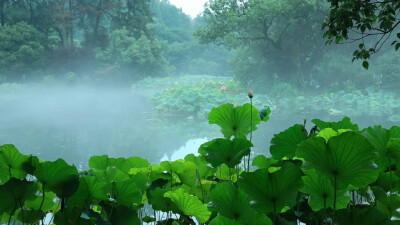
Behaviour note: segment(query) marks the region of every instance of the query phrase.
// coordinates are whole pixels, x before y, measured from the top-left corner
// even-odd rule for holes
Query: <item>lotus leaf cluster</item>
[[[270,157],[263,155],[255,156],[252,151],[251,134],[261,123],[269,120],[270,108],[259,111],[250,104],[239,106],[225,104],[214,108],[209,115],[209,123],[219,125],[223,138],[215,139],[201,145],[197,155],[190,154],[183,159],[152,164],[147,160],[139,157],[121,158],[111,158],[105,155],[91,157],[88,163],[90,169],[82,172],[62,159],[54,161],[43,161],[35,156],[21,154],[13,144],[0,145],[0,224],[31,224],[90,225],[167,224],[253,225],[318,224],[348,225],[353,224],[399,224],[400,197],[398,193],[400,188],[400,127],[394,126],[389,129],[378,125],[361,129],[347,117],[340,121],[330,122],[316,119],[312,121],[315,125],[312,130],[307,131],[304,124],[297,124],[275,135],[271,141]],[[254,158],[249,166],[249,157]]]

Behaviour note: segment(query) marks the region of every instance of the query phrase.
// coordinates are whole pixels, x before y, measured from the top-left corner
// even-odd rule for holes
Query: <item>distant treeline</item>
[[[0,68],[0,81],[15,81],[39,79],[46,75],[50,75],[51,79],[68,74],[79,74],[83,76],[88,76],[92,79],[136,79],[148,76],[152,76],[184,73],[222,75],[227,73],[227,62],[228,51],[221,47],[201,45],[193,38],[193,32],[202,22],[202,17],[192,19],[167,1],[149,0],[12,0],[0,0]]]
[[[0,82],[32,80],[43,80],[48,81],[62,79],[74,83],[76,79],[100,82],[121,81],[132,81],[151,76],[179,75],[183,74],[232,75],[243,84],[259,91],[265,91],[267,86],[288,87],[295,89],[319,89],[335,90],[344,88],[348,90],[361,89],[374,85],[380,88],[400,86],[400,56],[390,47],[381,50],[372,60],[369,70],[363,69],[360,62],[352,63],[352,53],[359,45],[340,45],[326,46],[321,27],[329,15],[329,2],[325,0],[307,1],[298,0],[290,1],[256,0],[241,1],[235,0],[211,1],[206,5],[202,14],[193,19],[166,0],[0,0]],[[374,43],[378,37],[372,37],[364,42]]]

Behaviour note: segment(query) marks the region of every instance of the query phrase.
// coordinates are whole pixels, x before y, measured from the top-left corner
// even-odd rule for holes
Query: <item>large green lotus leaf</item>
[[[304,159],[304,168],[309,169],[315,169],[331,179],[336,177],[338,184],[341,182],[341,185],[347,186],[349,184],[360,188],[372,183],[377,179],[379,173],[373,162],[376,156],[374,149],[362,135],[351,132],[346,132],[329,139],[328,143],[326,143],[324,138],[320,137],[311,138],[301,143],[297,151],[297,156]]]
[[[172,202],[174,202],[178,209],[184,214],[188,216],[194,216],[200,223],[204,223],[207,222],[210,217],[211,213],[207,208],[198,198],[187,193],[181,188],[178,189],[172,192],[170,191],[164,194],[165,197],[170,198]]]
[[[267,158],[266,156],[262,155],[257,155],[259,156],[255,157],[252,163],[252,165],[258,167],[259,169],[268,168],[273,164],[278,162],[278,161],[272,158]]]
[[[44,212],[50,211],[51,210],[55,208],[57,204],[54,201],[54,200],[56,196],[53,192],[45,192],[45,199],[42,206],[41,210]],[[25,206],[33,210],[39,210],[40,208],[41,203],[43,199],[42,197],[43,196],[32,199],[28,199],[25,203]]]
[[[395,159],[400,159],[400,138],[390,138],[387,145],[387,152],[389,156]]]
[[[392,172],[391,175],[389,172],[385,172],[381,171],[378,178],[374,184],[376,186],[378,186],[382,188],[386,191],[389,192],[392,187],[392,191],[394,191],[394,190],[399,183],[400,180],[397,174]]]
[[[138,216],[137,210],[135,210],[126,206],[118,205],[120,206],[112,207],[108,205],[104,204],[102,206],[107,215],[111,215],[110,219],[109,217],[109,222],[113,225],[141,225],[141,222]]]
[[[193,162],[197,167],[198,172],[200,180],[201,179],[207,179],[213,176],[216,170],[217,169],[206,165],[209,163],[206,161],[205,157],[201,155],[197,156],[193,155],[195,154],[190,154],[186,156],[185,157],[185,161],[188,162]]]
[[[51,189],[58,197],[63,198],[68,198],[70,197],[78,190],[79,186],[79,176],[77,175],[70,175],[69,178],[66,179],[62,181],[55,186],[51,186]]]
[[[197,181],[196,172],[197,166],[192,162],[186,162],[185,160],[184,165],[184,169],[182,172],[178,173],[177,174],[182,183],[187,185],[193,187],[196,185]]]
[[[129,175],[115,167],[109,167],[105,170],[101,170],[95,171],[94,175],[100,178],[102,178],[103,177],[107,182],[108,183],[125,181],[130,179]]]
[[[253,172],[243,172],[239,181],[239,185],[251,198],[254,202],[253,206],[259,211],[263,213],[267,213],[274,212],[274,208],[278,214],[284,207],[288,206],[290,207],[296,205],[297,190],[301,188],[303,184],[301,177],[303,174],[299,167],[288,161],[281,169],[273,173],[269,173],[267,169],[260,169]]]
[[[36,193],[38,190],[38,184],[33,182],[29,182],[25,180],[21,180],[13,178],[11,178],[8,182],[3,185],[0,185],[0,215],[5,212],[12,213],[13,209],[17,209],[21,207],[27,200],[32,200],[36,198]]]
[[[164,194],[168,191],[166,190],[158,187],[153,190],[148,192],[148,195],[147,193],[149,204],[152,205],[153,210],[157,210],[161,211],[166,212],[172,211],[176,213],[179,213],[179,211],[176,206],[171,200],[170,198],[164,197]]]
[[[216,216],[210,223],[210,225],[243,225],[243,223],[235,221],[236,220],[232,220],[222,216]]]
[[[84,177],[80,177],[79,180],[79,186],[77,190],[71,197],[66,200],[66,203],[67,207],[74,208],[76,207],[77,208],[83,209],[85,205],[85,202],[88,200],[89,196],[88,186],[84,179]]]
[[[160,163],[160,167],[161,171],[170,173],[173,172],[179,173],[184,171],[185,167],[184,163],[186,162],[183,160],[178,160],[176,161],[172,161],[174,162],[168,161],[164,161]]]
[[[350,132],[353,130],[347,129],[340,129],[337,131],[336,131],[331,128],[326,128],[317,133],[317,137],[323,137],[327,143],[331,137],[337,136],[345,132]]]
[[[129,174],[135,175],[139,173],[150,173],[150,164],[147,159],[145,159],[138,157],[132,157],[127,159],[128,162],[130,167]]]
[[[385,171],[388,167],[389,166],[388,159],[387,145],[389,141],[390,137],[390,135],[389,130],[386,129],[381,126],[372,126],[374,127],[369,127],[363,130],[362,133],[365,138],[375,147],[376,151],[379,155],[379,156],[376,160],[376,162],[379,167],[380,171]]]
[[[0,179],[1,177],[3,182],[4,182],[9,179],[5,179],[5,174],[8,174],[8,178],[9,177],[11,173],[11,177],[16,177],[14,178],[22,179],[26,177],[27,173],[25,169],[25,165],[29,162],[29,158],[31,157],[22,154],[17,150],[15,146],[10,144],[8,144],[0,146],[0,164],[2,165],[0,168]]]
[[[381,187],[378,187],[374,186],[376,187],[371,187],[372,192],[373,191],[375,198],[377,208],[385,215],[388,216],[390,215],[390,211],[393,215],[399,216],[399,213],[395,211],[400,208],[400,197],[396,194],[387,195],[387,192],[382,189]]]
[[[132,207],[134,203],[135,204],[141,204],[142,202],[142,195],[140,190],[133,181],[129,180],[125,181],[113,183],[113,188],[112,195],[115,200],[121,205],[126,205],[124,206]]]
[[[296,150],[299,144],[303,141],[307,139],[307,135],[303,130],[303,125],[297,124],[292,127],[291,127],[284,131],[278,134],[275,134],[271,141],[270,152],[274,159],[280,160],[284,157],[290,158],[290,159],[294,157],[295,155]]]
[[[382,213],[377,209],[372,207],[367,208],[350,210],[346,209],[338,210],[336,213],[336,218],[335,220],[336,224],[341,225],[399,225],[399,221],[391,221],[387,216]]]
[[[337,134],[339,133],[331,128],[326,128],[324,129],[319,132],[318,131],[317,137],[322,137],[324,138],[327,143],[331,137],[339,135]]]
[[[148,160],[143,158],[137,157],[131,157],[127,159],[128,162],[130,167],[133,168],[143,168],[150,167],[150,164]]]
[[[199,150],[199,153],[205,156],[206,160],[215,168],[222,164],[226,164],[231,168],[233,168],[241,162],[242,158],[250,153],[250,147],[253,146],[251,142],[245,139],[237,138],[232,140],[226,139],[218,138],[209,142],[202,144]]]
[[[16,216],[16,220],[23,223],[24,224],[35,224],[41,220],[45,215],[43,211],[41,210],[28,210],[24,209],[26,210],[19,210]]]
[[[187,193],[189,193],[199,198],[203,203],[208,202],[209,192],[210,194],[211,189],[217,182],[215,181],[201,180],[196,186],[192,187],[184,184],[179,187],[183,188]]]
[[[81,182],[86,183],[88,190],[89,198],[93,200],[107,200],[108,198],[107,193],[107,189],[106,182],[96,177],[90,176],[92,177],[82,177],[80,178]]]
[[[7,182],[10,178],[10,176],[9,167],[8,167],[4,164],[0,163],[0,185]]]
[[[150,187],[150,183],[148,174],[138,173],[134,175],[131,175],[131,179],[137,186],[141,191],[143,193]]]
[[[215,174],[218,179],[221,180],[236,182],[237,180],[236,169],[234,168],[230,168],[225,164],[221,164],[223,165],[219,166]]]
[[[318,211],[325,208],[333,208],[334,196],[334,187],[331,180],[325,176],[321,175],[321,174],[314,170],[309,170],[304,173],[307,175],[302,177],[304,183],[304,187],[300,191],[304,193],[309,194],[309,204],[313,211]],[[347,203],[351,200],[346,190],[337,190],[336,197],[336,209],[342,209],[347,207]]]
[[[312,122],[317,126],[319,130],[322,130],[326,128],[331,128],[336,131],[338,131],[341,129],[349,129],[355,132],[359,131],[359,128],[357,124],[353,124],[350,119],[351,118],[345,117],[340,121],[336,122],[327,122],[317,119],[313,119]]]
[[[237,138],[245,138],[253,129],[253,131],[257,129],[257,125],[260,123],[261,119],[258,111],[254,106],[253,108],[250,104],[246,104],[242,106],[234,107],[234,105],[228,103],[212,109],[208,116],[209,124],[216,124],[221,127],[221,131],[225,138],[229,138],[233,136]]]
[[[81,214],[82,210],[78,208],[66,208],[63,212],[59,211],[55,214],[54,219],[54,224],[59,225],[94,225],[95,223],[94,221],[82,218],[81,219]]]
[[[44,185],[47,187],[55,187],[66,180],[70,179],[70,177],[74,175],[78,175],[78,172],[75,166],[69,166],[63,159],[59,159],[53,162],[47,162],[39,163],[34,173],[35,177]]]
[[[390,137],[393,138],[400,138],[400,127],[398,126],[394,126],[389,130],[390,134]]]
[[[250,197],[246,193],[241,190],[237,190],[237,188],[230,182],[223,182],[216,185],[212,190],[209,196],[212,202],[212,208],[216,210],[220,215],[232,220],[239,221],[247,221],[251,220],[252,216],[254,215],[253,211],[250,207]]]
[[[109,167],[115,167],[124,172],[129,172],[130,168],[130,163],[132,163],[128,161],[124,158],[110,158],[106,155],[102,155],[104,156],[92,156],[89,161],[89,164],[90,168],[98,170],[105,170]]]

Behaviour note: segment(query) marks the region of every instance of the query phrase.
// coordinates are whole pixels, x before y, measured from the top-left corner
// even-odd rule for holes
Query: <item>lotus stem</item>
[[[40,211],[44,203],[45,199],[45,185],[43,182],[42,188],[42,192],[43,196],[42,194],[42,199],[39,209]]]
[[[250,135],[250,142],[252,142],[252,135],[253,129],[252,131],[253,121],[253,113],[252,115],[253,110],[252,97],[251,98],[249,94],[250,99],[251,109],[251,120]],[[247,168],[247,172],[249,172],[250,166],[250,165],[251,149],[251,147],[249,152],[248,159],[248,164],[247,162],[248,167]]]
[[[336,210],[336,206],[337,190],[337,176],[335,173],[334,178],[334,196],[333,209],[333,213],[334,215]]]
[[[390,217],[388,218],[392,218],[392,198],[391,200],[392,192],[392,178],[391,163],[391,158],[389,155],[388,159],[389,163],[389,169],[390,181],[389,188],[390,186],[389,195],[389,211]]]

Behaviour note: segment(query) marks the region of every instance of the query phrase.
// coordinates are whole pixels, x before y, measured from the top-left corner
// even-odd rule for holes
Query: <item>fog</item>
[[[203,143],[216,137],[221,137],[218,126],[208,124],[207,120],[179,115],[161,115],[149,102],[149,97],[140,93],[147,92],[143,89],[115,88],[74,87],[57,86],[48,87],[44,86],[25,88],[21,91],[3,94],[0,99],[0,144],[13,143],[22,153],[36,155],[45,160],[55,160],[59,158],[63,158],[70,163],[77,165],[82,169],[87,168],[87,163],[90,156],[107,154],[111,157],[123,157],[138,156],[148,158],[152,163],[157,163],[161,160],[177,160],[190,153],[197,154],[198,147]],[[274,134],[280,132],[297,123],[302,124],[304,119],[308,119],[307,128],[311,128],[311,119],[316,118],[329,121],[336,121],[342,119],[343,115],[333,115],[327,111],[319,111],[311,109],[296,113],[278,110],[272,113],[270,121],[260,124],[259,128],[254,134],[255,155],[260,154],[269,154],[269,143]],[[376,117],[361,115],[352,118],[361,128],[379,123],[390,126],[395,123]]]
[[[79,164],[86,164],[91,155],[98,155],[107,154],[112,157],[143,156],[156,163],[165,154],[169,154],[180,146],[184,139],[177,134],[160,130],[151,125],[155,119],[152,109],[145,98],[136,94],[129,90],[107,89],[55,87],[51,88],[32,88],[16,94],[3,95],[0,101],[0,143],[13,143],[22,153],[38,155],[45,160],[54,160],[61,157],[72,163]]]

